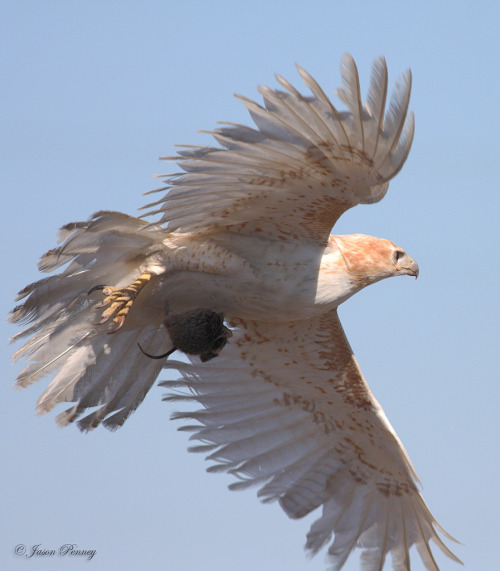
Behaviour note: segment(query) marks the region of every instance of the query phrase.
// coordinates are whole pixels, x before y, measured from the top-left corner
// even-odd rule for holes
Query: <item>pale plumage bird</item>
[[[340,324],[336,307],[363,288],[385,278],[400,275],[418,276],[418,265],[405,251],[387,240],[363,235],[336,236],[329,233],[340,215],[354,205],[379,201],[406,160],[413,139],[414,119],[408,108],[411,80],[409,71],[400,78],[385,113],[388,81],[385,59],[375,59],[367,101],[362,103],[357,69],[351,55],[342,58],[342,86],[336,94],[347,109],[339,112],[308,72],[297,69],[313,96],[304,96],[279,75],[277,79],[285,91],[260,88],[264,106],[240,96],[257,128],[228,123],[212,133],[219,147],[185,147],[174,157],[183,172],[166,177],[165,196],[149,205],[147,215],[162,214],[154,224],[116,212],[99,212],[87,222],[67,224],[61,231],[62,245],[41,257],[40,270],[48,273],[66,264],[64,271],[22,289],[18,299],[27,298],[11,315],[12,322],[31,322],[16,338],[29,337],[15,357],[31,361],[20,373],[16,385],[23,388],[48,373],[54,377],[36,405],[41,414],[63,401],[75,404],[56,418],[61,427],[76,420],[83,431],[102,425],[115,430],[139,406],[162,369],[176,369],[181,380],[160,383],[171,390],[165,399],[201,402],[202,409],[172,415],[197,426],[186,427],[201,444],[193,449],[210,452],[211,471],[227,471],[239,478],[232,489],[260,486],[258,496],[265,502],[277,500],[289,517],[298,519],[321,506],[322,513],[307,535],[306,549],[313,554],[334,538],[328,549],[330,568],[339,570],[355,546],[362,548],[362,569],[380,571],[389,552],[394,570],[410,570],[409,548],[415,545],[427,569],[438,570],[428,544],[431,539],[454,561],[459,561],[442,542],[436,530],[451,539],[437,524],[418,490],[416,473],[404,448],[365,381]],[[167,358],[176,348],[188,352],[191,364]],[[80,418],[89,406],[99,408]]]

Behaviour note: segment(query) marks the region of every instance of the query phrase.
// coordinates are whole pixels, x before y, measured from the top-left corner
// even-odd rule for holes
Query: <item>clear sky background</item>
[[[0,302],[4,316],[11,309],[16,291],[40,277],[35,266],[40,255],[55,244],[56,231],[63,223],[84,219],[101,208],[133,213],[148,200],[140,194],[159,185],[150,175],[173,170],[156,158],[174,153],[174,143],[210,143],[209,137],[196,131],[213,128],[218,120],[249,123],[246,109],[232,97],[234,91],[258,99],[257,84],[277,85],[273,75],[277,71],[302,89],[295,62],[309,70],[328,94],[340,85],[339,61],[346,50],[356,57],[365,94],[373,58],[383,53],[387,59],[391,82],[409,66],[413,73],[412,107],[416,115],[416,134],[409,160],[380,204],[353,208],[338,224],[335,233],[364,233],[392,239],[418,261],[422,273],[417,281],[405,278],[386,280],[361,292],[339,310],[342,321],[368,382],[406,447],[423,482],[425,498],[438,521],[464,544],[454,549],[471,571],[499,568],[499,331],[499,182],[500,5],[493,1],[260,1],[245,2],[3,1],[0,6],[1,89],[2,273]],[[323,552],[308,562],[303,551],[306,533],[315,516],[291,522],[277,505],[262,506],[253,492],[228,492],[228,476],[206,474],[204,457],[186,452],[187,438],[168,417],[175,407],[160,400],[165,390],[155,386],[137,412],[114,434],[102,428],[84,436],[74,426],[59,430],[52,414],[35,418],[34,404],[46,381],[20,392],[11,387],[19,367],[8,361],[12,347],[0,346],[2,362],[1,411],[2,457],[0,568],[12,570],[96,570],[319,571],[325,568]],[[17,558],[13,550],[18,543],[53,550],[67,543],[98,551],[90,563],[80,557]],[[460,569],[438,553],[442,571]],[[0,327],[5,340],[18,330],[4,323]],[[358,569],[358,554],[353,554],[344,569]],[[424,569],[413,551],[412,571]]]

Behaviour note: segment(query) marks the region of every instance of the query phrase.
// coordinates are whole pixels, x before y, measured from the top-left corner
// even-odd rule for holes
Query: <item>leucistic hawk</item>
[[[340,236],[329,234],[340,215],[354,205],[378,202],[408,157],[415,124],[408,107],[412,79],[409,70],[397,82],[386,113],[387,70],[384,58],[375,59],[367,100],[362,103],[357,69],[351,55],[345,55],[341,64],[342,85],[336,94],[346,110],[338,110],[311,76],[299,66],[298,72],[313,95],[303,95],[281,76],[276,77],[283,90],[260,87],[264,106],[239,95],[255,123],[255,128],[226,122],[212,133],[218,147],[183,147],[174,158],[182,172],[166,176],[165,196],[146,206],[146,215],[161,215],[155,224],[117,212],[98,212],[89,221],[68,224],[61,229],[61,246],[43,255],[38,266],[44,273],[65,266],[62,271],[26,287],[18,295],[25,302],[13,310],[11,321],[30,323],[13,339],[29,338],[13,357],[31,361],[19,374],[17,386],[23,388],[47,374],[54,377],[37,403],[37,413],[45,413],[62,401],[75,404],[56,418],[61,427],[76,420],[84,432],[102,424],[111,430],[121,426],[142,401],[162,369],[176,369],[182,378],[159,383],[170,391],[164,400],[193,402],[193,412],[174,413],[173,418],[188,422],[196,450],[209,452],[213,472],[226,471],[237,477],[233,490],[259,485],[258,496],[265,502],[277,501],[290,518],[299,518],[320,507],[321,513],[307,535],[306,549],[313,555],[327,543],[330,568],[340,569],[353,549],[360,546],[363,570],[381,570],[389,552],[395,570],[410,570],[409,548],[414,544],[427,569],[438,570],[428,544],[431,539],[454,561],[460,562],[441,541],[437,530],[452,540],[434,519],[417,487],[417,477],[406,451],[366,383],[338,319],[337,307],[362,288],[388,277],[402,275],[418,276],[418,264],[402,249],[388,240],[359,234]],[[191,363],[168,358],[175,349],[184,351]]]

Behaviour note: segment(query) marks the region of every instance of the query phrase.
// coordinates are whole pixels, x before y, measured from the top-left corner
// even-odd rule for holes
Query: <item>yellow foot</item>
[[[103,311],[101,320],[95,325],[101,325],[107,322],[111,319],[117,326],[108,333],[114,333],[120,329],[123,325],[132,305],[139,294],[152,277],[151,272],[143,272],[140,277],[130,285],[123,288],[118,288],[111,286],[105,286],[101,285],[95,286],[89,291],[89,295],[96,290],[102,290],[106,298],[95,307],[99,308],[109,306]]]

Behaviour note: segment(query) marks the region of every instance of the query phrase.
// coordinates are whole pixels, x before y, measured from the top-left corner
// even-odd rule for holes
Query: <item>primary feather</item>
[[[366,104],[362,102],[358,73],[352,56],[342,58],[342,86],[336,93],[346,109],[337,109],[314,79],[300,66],[298,72],[313,95],[303,95],[280,75],[276,77],[284,91],[261,87],[262,105],[240,96],[256,127],[226,123],[212,133],[218,147],[183,147],[175,158],[183,173],[166,176],[166,195],[146,207],[148,215],[161,214],[156,225],[116,212],[99,212],[89,221],[66,225],[61,232],[62,245],[41,257],[40,270],[49,273],[65,265],[63,271],[24,288],[18,297],[25,301],[12,312],[11,320],[29,324],[14,338],[29,337],[13,357],[30,360],[16,380],[23,387],[49,373],[54,378],[38,401],[37,412],[44,413],[63,401],[74,404],[56,418],[61,426],[76,420],[83,431],[102,424],[112,430],[123,424],[144,398],[162,368],[179,371],[181,378],[160,383],[169,390],[166,400],[199,403],[202,408],[172,415],[191,433],[192,450],[208,452],[212,471],[227,471],[236,477],[232,490],[257,485],[263,502],[277,501],[290,518],[300,518],[318,508],[322,511],[308,534],[306,547],[313,555],[327,544],[331,569],[340,569],[355,546],[362,549],[362,570],[381,570],[389,553],[395,570],[410,570],[409,549],[414,544],[428,570],[438,569],[428,545],[432,539],[446,555],[458,561],[438,537],[439,528],[418,490],[416,473],[401,443],[365,381],[338,319],[337,307],[363,287],[390,276],[418,274],[418,265],[400,248],[387,240],[362,235],[330,236],[331,228],[342,213],[357,204],[377,202],[385,195],[390,179],[402,168],[413,139],[413,115],[408,110],[411,81],[409,71],[398,81],[386,113],[387,69],[383,57],[375,60]],[[223,313],[233,334],[226,346],[220,339],[208,362],[191,355],[189,363],[165,359],[176,347],[191,347],[190,338],[197,339],[195,352],[203,354],[203,338],[196,329],[202,319]],[[110,288],[111,301],[130,300],[127,316],[114,328],[103,316],[103,292]]]

